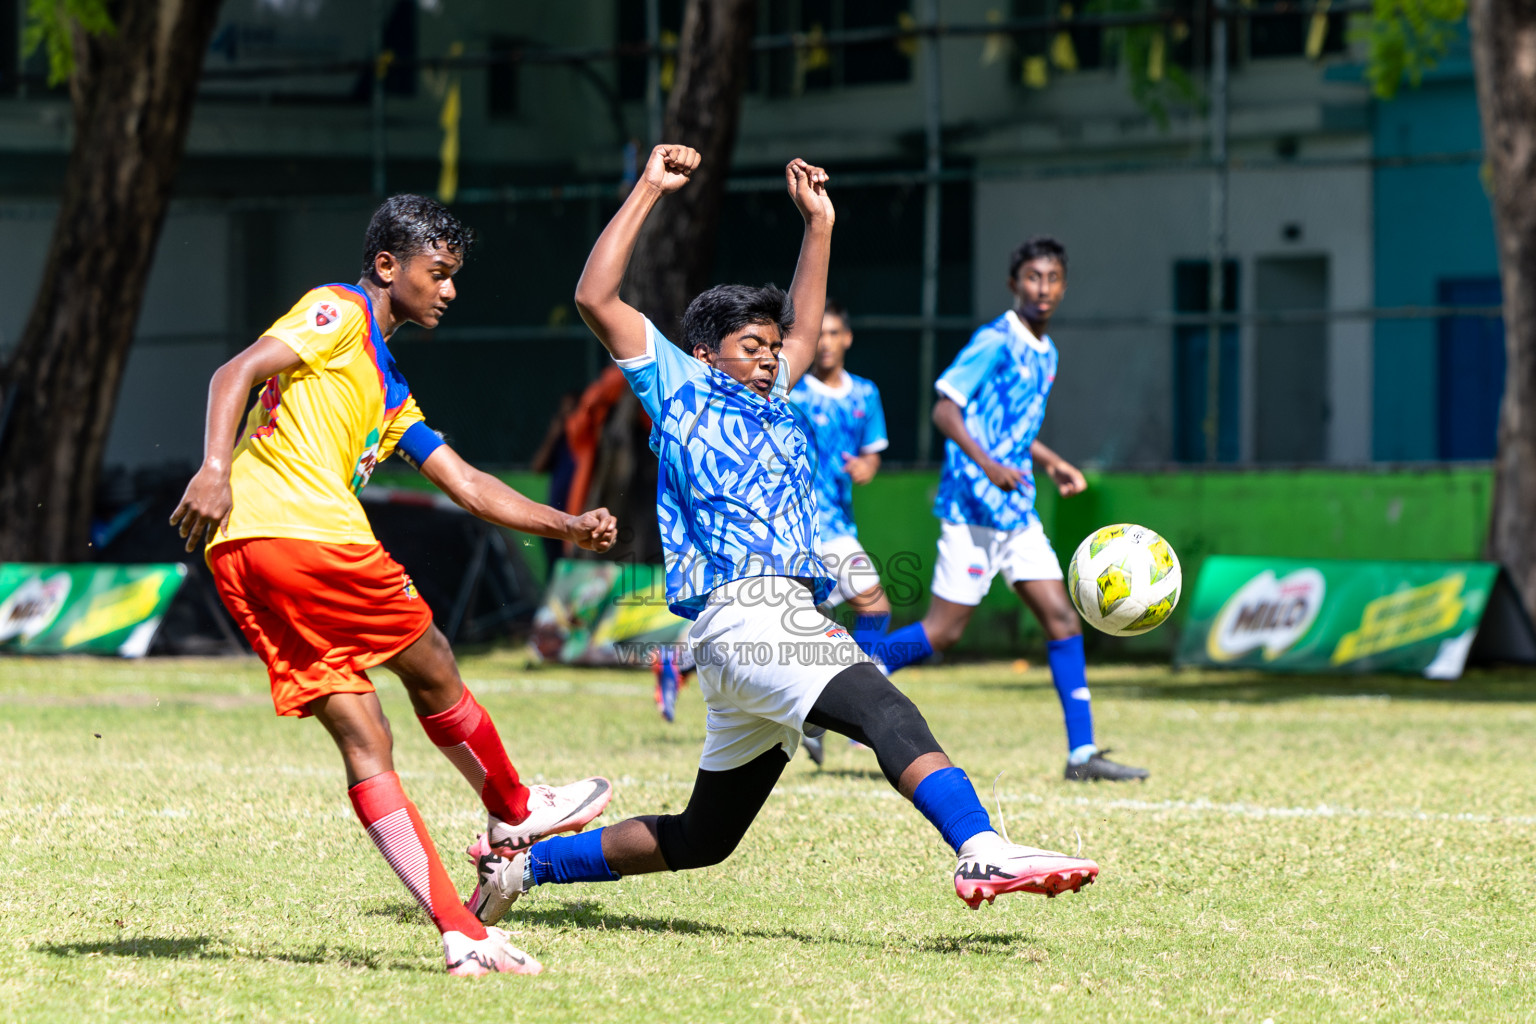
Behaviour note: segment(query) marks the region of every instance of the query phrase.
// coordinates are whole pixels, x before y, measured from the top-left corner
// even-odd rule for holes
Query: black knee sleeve
[[[865,662],[854,665],[840,673],[828,683],[807,717],[809,723],[848,736],[873,748],[883,774],[896,787],[901,775],[917,758],[929,753],[942,752],[916,705],[890,682],[873,664]]]
[[[773,748],[745,765],[725,771],[699,771],[688,805],[681,814],[660,816],[656,820],[656,833],[659,849],[669,868],[674,871],[710,866],[722,862],[733,852],[770,793],[788,761],[782,748]]]

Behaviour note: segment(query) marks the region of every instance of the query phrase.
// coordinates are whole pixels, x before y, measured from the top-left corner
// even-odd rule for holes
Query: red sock
[[[490,717],[466,687],[460,701],[447,711],[418,718],[428,737],[462,773],[479,794],[487,810],[504,821],[515,824],[522,822],[527,816],[528,788],[520,782],[518,773],[511,763]]]
[[[356,814],[381,853],[441,932],[459,931],[473,939],[485,938],[485,928],[462,903],[444,868],[415,806],[405,795],[395,772],[391,771],[371,777],[350,788],[348,792]]]

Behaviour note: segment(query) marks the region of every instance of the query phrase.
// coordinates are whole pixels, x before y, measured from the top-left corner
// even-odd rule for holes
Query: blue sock
[[[957,853],[965,842],[979,833],[993,830],[989,817],[979,800],[968,778],[960,768],[951,766],[932,773],[920,783],[914,793],[913,804],[930,821]]]
[[[1089,690],[1086,681],[1086,668],[1082,635],[1065,639],[1049,641],[1047,647],[1047,659],[1063,711],[1069,751],[1076,752],[1083,748],[1094,746],[1094,734]]]
[[[920,661],[932,655],[933,649],[921,620],[887,634],[877,646],[878,655],[884,663],[888,671],[893,672],[909,664]]]
[[[617,880],[620,876],[612,871],[602,853],[601,837],[604,828],[568,836],[556,836],[534,844],[529,850],[528,868],[533,884],[605,881]]]
[[[876,657],[889,625],[890,617],[888,613],[871,615],[856,615],[852,635],[855,641],[866,653]]]

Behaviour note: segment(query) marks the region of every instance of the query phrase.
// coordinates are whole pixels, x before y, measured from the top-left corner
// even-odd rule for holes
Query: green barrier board
[[[1496,564],[1476,562],[1415,562],[1343,561],[1211,556],[1202,567],[1176,660],[1177,664],[1253,668],[1306,672],[1394,672],[1449,679],[1460,676],[1494,594],[1506,595]]]
[[[557,562],[543,604],[535,616],[532,645],[543,659],[568,663],[597,664],[648,664],[644,656],[653,645],[681,642],[689,623],[667,610],[664,587],[664,569],[660,566],[564,559]]]
[[[186,567],[179,563],[132,565],[91,564],[67,565],[0,563],[0,651],[33,654],[85,653],[139,657],[146,653],[163,616],[186,576]]]

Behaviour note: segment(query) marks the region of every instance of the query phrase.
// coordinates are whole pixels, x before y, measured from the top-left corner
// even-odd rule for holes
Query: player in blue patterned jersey
[[[932,512],[943,522],[929,608],[923,620],[893,632],[874,646],[891,671],[956,644],[999,570],[1048,634],[1047,659],[1064,713],[1069,749],[1065,778],[1075,781],[1144,779],[1149,772],[1108,760],[1095,743],[1080,623],[1062,582],[1061,567],[1035,511],[1034,467],[1038,463],[1066,498],[1082,492],[1087,484],[1078,470],[1037,439],[1059,362],[1056,347],[1044,330],[1065,292],[1066,252],[1057,240],[1042,236],[1029,239],[1012,254],[1008,284],[1015,297],[1015,307],[979,329],[935,385],[938,395],[932,420],[947,437],[945,464]]]
[[[684,187],[700,156],[685,146],[655,148],[635,189],[600,236],[586,265],[575,298],[583,318],[615,358],[654,424],[651,441],[661,463],[657,508],[667,559],[668,606],[694,622],[689,635],[709,716],[694,792],[680,814],[639,817],[565,841],[547,841],[518,852],[494,851],[483,839],[475,846],[483,892],[497,894],[474,907],[484,921],[496,921],[528,887],[549,882],[609,881],[624,875],[710,866],[730,855],[770,793],[806,729],[835,731],[871,746],[887,779],[924,814],[956,851],[955,893],[972,906],[1006,892],[1072,892],[1095,878],[1094,862],[1008,843],[996,833],[964,772],[952,765],[914,705],[886,679],[846,632],[816,610],[835,585],[817,553],[819,544],[810,443],[785,397],[813,363],[822,319],[834,213],[823,170],[796,159],[786,167],[786,183],[806,226],[790,296],[769,287],[719,286],[695,298],[681,319],[686,349],[671,344],[648,319],[621,299],[620,288],[643,223],[662,196]]]
[[[845,308],[829,299],[823,318],[815,359],[809,372],[798,382],[789,397],[813,446],[821,558],[838,583],[826,604],[834,607],[846,602],[854,611],[853,637],[866,652],[887,631],[891,614],[891,606],[880,581],[876,563],[859,542],[853,516],[853,486],[867,484],[879,471],[881,455],[889,444],[879,391],[874,382],[846,371],[844,363],[853,338]],[[819,766],[823,760],[822,742],[818,737],[805,737],[806,751]]]

